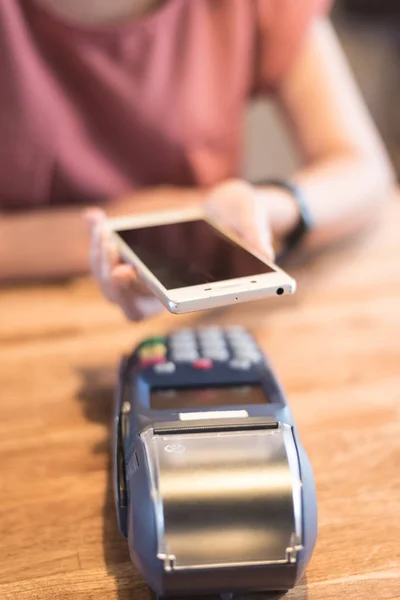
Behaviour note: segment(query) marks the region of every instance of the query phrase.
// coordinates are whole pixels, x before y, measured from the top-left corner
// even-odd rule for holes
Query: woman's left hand
[[[205,214],[223,228],[231,231],[249,247],[261,253],[267,259],[273,262],[274,258],[273,242],[266,193],[241,180],[231,180],[214,187],[206,197],[204,203]]]

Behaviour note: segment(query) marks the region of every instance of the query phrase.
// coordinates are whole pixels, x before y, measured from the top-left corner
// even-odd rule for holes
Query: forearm
[[[89,243],[88,234],[85,227],[82,209],[76,208],[68,209],[52,209],[9,214],[5,213],[0,215],[0,282],[48,278],[66,277],[83,273],[88,271]]]
[[[314,226],[305,243],[309,249],[334,242],[357,233],[372,222],[377,219],[384,203],[389,199],[394,188],[395,180],[388,161],[383,157],[372,160],[365,156],[349,152],[330,156],[310,164],[294,174],[292,179],[300,188],[308,205]],[[288,192],[276,188],[272,191],[265,188],[266,201],[270,203],[271,225],[275,237],[284,238],[295,226],[299,216],[294,200]]]
[[[302,170],[295,179],[305,192],[310,204],[310,209],[314,224],[314,229],[306,243],[310,248],[338,241],[342,238],[351,237],[378,221],[383,211],[384,206],[390,199],[395,186],[395,179],[389,163],[384,155],[372,157],[355,152],[340,156],[333,156]]]
[[[309,245],[323,244],[351,234],[379,215],[382,204],[390,197],[395,179],[386,151],[352,75],[331,23],[317,21],[313,26],[301,53],[277,91],[277,99],[285,119],[289,124],[304,165],[292,178],[303,190],[316,228],[308,238]]]
[[[16,214],[0,213],[0,283],[8,281],[46,279],[75,276],[88,273],[89,267],[89,259],[90,241],[84,217],[86,206],[81,207],[51,208],[34,211],[26,211]],[[102,206],[109,217],[138,212],[149,211],[158,209],[198,203],[202,193],[194,189],[159,188],[133,193],[121,198],[116,199]]]

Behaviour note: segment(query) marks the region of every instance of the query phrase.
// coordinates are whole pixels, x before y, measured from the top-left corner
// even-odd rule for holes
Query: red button
[[[166,362],[165,358],[160,356],[153,356],[155,357],[144,359],[143,358],[140,362],[140,366],[144,368],[153,366],[157,364],[164,363]]]
[[[202,358],[197,360],[192,363],[193,368],[201,370],[208,370],[212,368],[213,367],[213,363],[210,359],[206,358]]]

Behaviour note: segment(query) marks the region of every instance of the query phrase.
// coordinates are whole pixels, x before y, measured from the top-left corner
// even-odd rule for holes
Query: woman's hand
[[[270,221],[268,196],[265,190],[258,189],[242,180],[230,180],[217,186],[207,194],[204,204],[205,214],[218,225],[234,234],[248,246],[259,252],[267,259],[271,261],[274,259],[272,232]]]
[[[87,211],[86,217],[91,233],[91,248],[90,263],[91,271],[105,297],[111,302],[119,305],[128,319],[132,321],[137,321],[153,316],[163,310],[163,305],[143,283],[139,281],[134,269],[129,265],[121,263],[117,247],[108,234],[104,225],[106,214],[98,208]],[[204,194],[201,201],[205,214],[226,230],[231,231],[248,245],[262,254],[269,260],[273,260],[272,238],[268,215],[268,208],[265,193],[240,180],[232,180],[219,185]],[[208,248],[204,248],[205,256]]]
[[[163,310],[162,304],[143,283],[139,281],[134,270],[130,265],[121,263],[117,248],[104,227],[106,215],[101,209],[89,209],[86,214],[86,219],[90,229],[91,235],[90,269],[106,299],[120,306],[127,318],[131,321],[138,321],[155,315]]]

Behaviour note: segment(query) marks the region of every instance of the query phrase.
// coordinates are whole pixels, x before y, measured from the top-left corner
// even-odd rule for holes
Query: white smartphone
[[[136,269],[137,273],[171,313],[182,314],[225,306],[241,302],[256,300],[276,295],[293,294],[296,289],[296,281],[277,266],[266,261],[261,255],[245,246],[236,238],[206,218],[200,208],[134,215],[108,219],[107,228],[117,243],[122,259]]]

